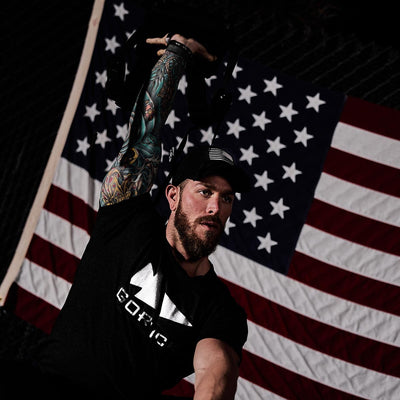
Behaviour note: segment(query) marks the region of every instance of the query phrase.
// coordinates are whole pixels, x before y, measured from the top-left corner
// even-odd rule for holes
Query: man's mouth
[[[215,223],[211,222],[202,222],[201,225],[206,227],[210,229],[218,229],[219,226]]]
[[[217,219],[202,218],[201,220],[200,218],[199,224],[209,229],[210,230],[218,230],[218,231],[222,229],[222,223]]]

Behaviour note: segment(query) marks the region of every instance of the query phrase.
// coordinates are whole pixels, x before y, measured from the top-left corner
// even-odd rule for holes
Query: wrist
[[[180,41],[173,39],[174,37],[179,35],[174,35],[171,40],[169,40],[166,50],[182,57],[187,61],[191,59],[193,55],[193,53],[190,48]]]

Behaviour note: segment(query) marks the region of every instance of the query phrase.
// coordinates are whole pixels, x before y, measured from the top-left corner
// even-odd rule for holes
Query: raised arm
[[[100,206],[104,206],[114,204],[129,198],[149,191],[153,182],[160,162],[161,150],[159,132],[167,117],[170,112],[179,81],[185,69],[187,60],[191,52],[187,48],[187,56],[174,53],[172,49],[164,52],[152,70],[150,78],[142,98],[140,96],[133,109],[129,125],[129,134],[122,147],[113,165],[103,181],[100,197]],[[166,38],[151,39],[151,43],[166,43]],[[180,36],[176,35],[173,39],[183,41]]]
[[[239,369],[239,357],[235,351],[226,343],[216,339],[210,338],[200,340],[197,344],[194,357],[195,383],[195,393],[194,400],[233,400],[236,392]]]

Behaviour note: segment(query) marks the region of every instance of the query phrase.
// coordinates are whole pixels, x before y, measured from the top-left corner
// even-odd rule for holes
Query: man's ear
[[[167,185],[167,186],[165,190],[165,194],[168,201],[169,205],[171,211],[175,211],[177,207],[179,198],[179,189],[178,187],[171,184]]]

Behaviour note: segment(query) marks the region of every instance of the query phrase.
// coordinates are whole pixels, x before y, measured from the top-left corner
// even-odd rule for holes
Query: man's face
[[[211,254],[215,249],[223,232],[225,224],[231,213],[234,196],[231,186],[224,178],[215,176],[205,178],[201,181],[188,180],[181,191],[175,215],[174,224],[184,249],[185,249],[188,261],[194,261]]]

